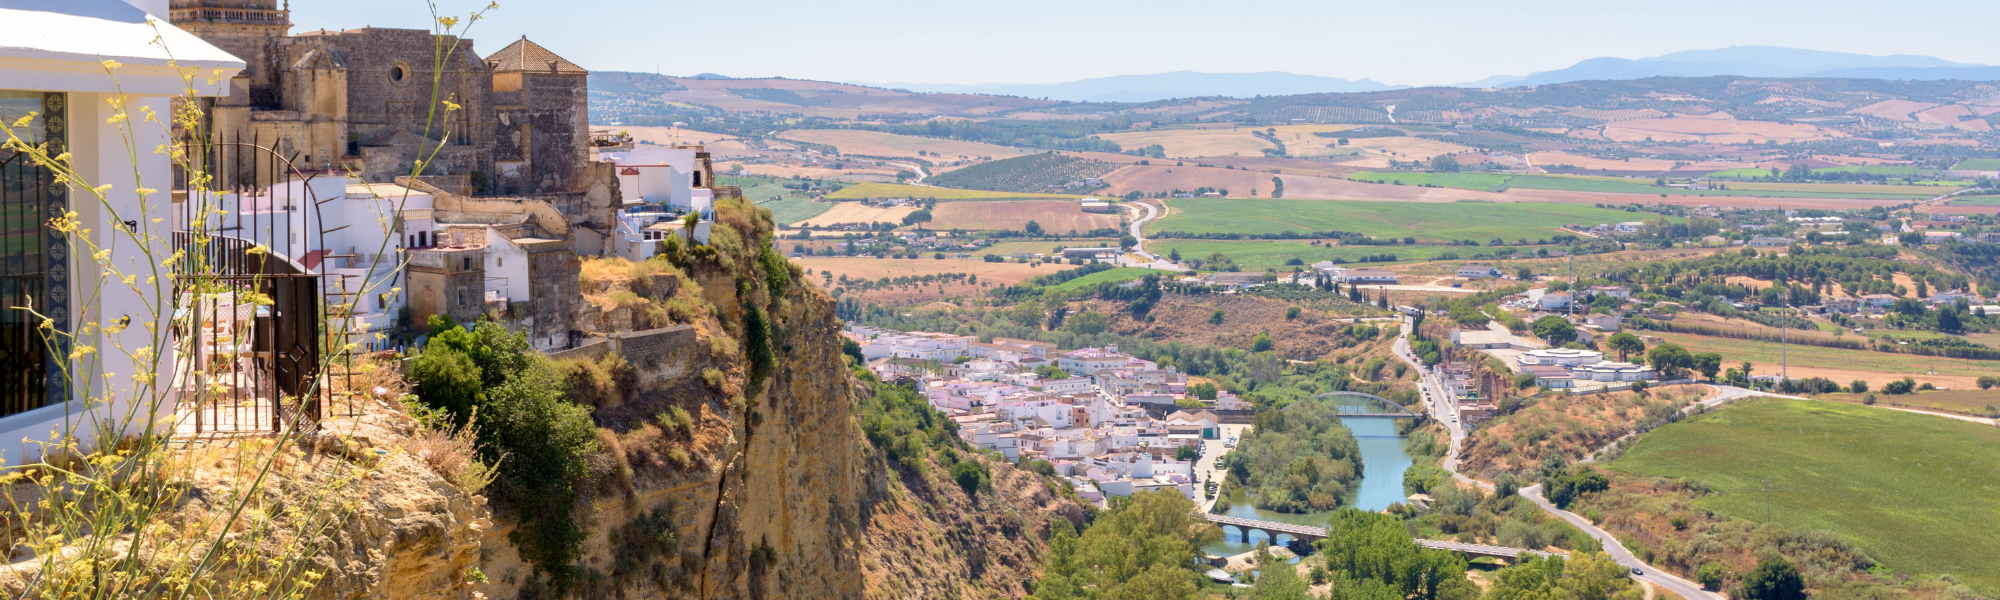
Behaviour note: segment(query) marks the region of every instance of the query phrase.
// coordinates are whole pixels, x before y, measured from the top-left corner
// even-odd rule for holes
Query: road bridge
[[[1377,396],[1360,392],[1341,391],[1318,394],[1313,398],[1357,398],[1371,401],[1383,409],[1375,412],[1349,409],[1344,407],[1336,414],[1342,418],[1373,418],[1414,419],[1425,418],[1423,414],[1409,409],[1396,402]]]
[[[1327,534],[1324,528],[1251,519],[1215,514],[1203,514],[1204,519],[1219,526],[1235,527],[1246,540],[1251,531],[1263,532],[1274,544],[1278,535],[1289,535],[1297,542],[1309,544],[1325,538]],[[1426,539],[1415,539],[1418,545],[1428,548],[1455,552],[1468,558],[1481,556],[1517,560],[1523,555],[1552,556],[1552,553],[1536,550]]]

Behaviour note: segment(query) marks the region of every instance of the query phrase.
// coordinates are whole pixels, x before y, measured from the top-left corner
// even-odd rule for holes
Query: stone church
[[[434,35],[426,30],[368,27],[343,31],[321,30],[292,34],[287,0],[172,0],[171,23],[243,59],[248,66],[231,81],[228,97],[209,100],[211,141],[273,148],[300,169],[357,174],[368,182],[388,183],[408,174],[421,153],[439,150],[422,179],[439,188],[470,196],[511,195],[547,196],[581,192],[591,179],[586,70],[524,37],[482,59],[470,39]],[[442,100],[463,107],[448,113]]]

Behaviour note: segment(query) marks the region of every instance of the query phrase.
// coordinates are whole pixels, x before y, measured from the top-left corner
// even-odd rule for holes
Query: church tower
[[[232,86],[243,86],[240,90],[232,89],[231,97],[220,104],[252,107],[260,109],[278,109],[280,101],[278,91],[281,55],[277,47],[290,31],[289,0],[253,0],[171,0],[169,20],[172,24],[244,60],[247,65]]]

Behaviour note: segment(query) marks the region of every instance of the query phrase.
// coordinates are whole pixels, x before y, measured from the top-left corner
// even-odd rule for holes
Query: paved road
[[[1703,590],[1700,585],[1673,575],[1640,561],[1612,535],[1596,526],[1583,517],[1556,507],[1541,495],[1541,485],[1537,485],[1521,488],[1519,493],[1544,511],[1565,521],[1590,535],[1601,543],[1605,551],[1619,564],[1629,569],[1638,568],[1642,572],[1636,578],[1669,590],[1689,600],[1718,599],[1722,597]]]
[[[1226,471],[1219,466],[1220,457],[1228,451],[1224,446],[1228,438],[1238,438],[1251,426],[1244,424],[1221,424],[1222,434],[1216,439],[1203,441],[1203,453],[1195,466],[1196,481],[1198,486],[1204,481],[1211,480],[1219,485],[1226,476]],[[1201,506],[1201,512],[1206,513],[1212,509],[1217,499],[1212,499],[1204,497]],[[1205,493],[1205,487],[1197,487],[1198,491]]]
[[[1134,247],[1133,252],[1145,258],[1146,262],[1131,262],[1129,266],[1167,270],[1184,271],[1189,270],[1176,263],[1163,258],[1146,250],[1144,245],[1147,241],[1143,234],[1143,229],[1146,224],[1159,217],[1159,209],[1151,204],[1142,202],[1126,202],[1124,206],[1136,206],[1143,210],[1144,215],[1133,220],[1130,225],[1130,233],[1138,242]]]

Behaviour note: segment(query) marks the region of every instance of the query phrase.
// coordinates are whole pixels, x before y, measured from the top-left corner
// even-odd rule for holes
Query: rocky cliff
[[[314,595],[326,598],[710,598],[714,599],[1016,597],[1027,594],[1053,517],[1082,522],[1086,512],[1042,477],[966,451],[966,459],[992,463],[992,489],[969,496],[936,468],[913,471],[886,461],[860,432],[855,398],[869,389],[846,370],[832,299],[809,284],[800,269],[767,251],[771,227],[768,213],[740,202],[723,202],[710,246],[685,249],[668,261],[585,263],[583,289],[590,300],[575,322],[601,326],[604,340],[554,357],[569,370],[576,401],[591,404],[605,452],[592,463],[595,484],[580,510],[588,531],[575,584],[559,592],[523,558],[508,536],[526,516],[498,511],[399,453],[359,491],[360,507],[327,554],[328,582]],[[376,432],[372,443],[393,447],[418,431],[407,424],[396,431]]]

